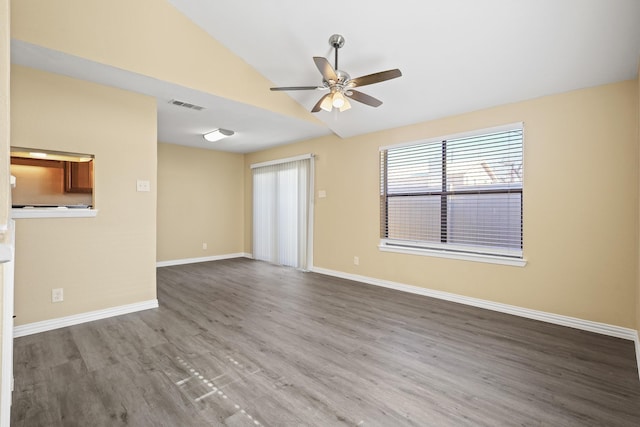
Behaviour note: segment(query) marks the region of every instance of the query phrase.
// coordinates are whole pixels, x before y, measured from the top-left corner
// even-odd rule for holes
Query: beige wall
[[[312,122],[317,122],[316,118],[286,94],[270,92],[271,82],[189,20],[166,1],[150,0],[59,0],[53,1],[31,0],[12,1],[12,37],[17,39],[162,80],[167,81]]]
[[[391,130],[345,139],[327,137],[247,155],[245,161],[245,248],[251,252],[251,183],[248,164],[310,152],[316,153],[316,190],[326,190],[327,198],[316,199],[314,237],[314,265],[318,267],[424,287],[477,298],[627,327],[636,327],[635,300],[637,282],[639,201],[637,80],[551,96]],[[525,125],[524,206],[524,255],[529,264],[523,268],[383,252],[377,250],[379,238],[378,146],[470,131],[520,121]],[[360,266],[353,265],[353,256],[360,256]]]
[[[9,83],[10,69],[10,27],[9,0],[0,0],[0,190],[0,233],[5,229],[8,221],[10,204],[8,188],[9,188],[9,152],[10,130],[10,114],[9,110],[10,102],[10,87]]]
[[[240,154],[221,152],[160,143],[158,149],[157,260],[164,261],[243,253],[244,218],[244,175],[243,170],[244,156]],[[203,249],[203,243],[207,243],[207,250]]]
[[[9,60],[10,43],[9,24],[10,20],[9,15],[9,0],[0,0],[0,224],[6,224],[9,216],[9,198],[10,194],[9,185],[9,146],[10,128],[9,123],[10,119],[9,102],[9,77],[10,73]],[[2,341],[3,321],[4,317],[3,308],[4,282],[4,267],[0,263],[0,344]],[[2,352],[2,348],[0,346],[0,363],[8,356]],[[0,240],[5,241],[5,234],[0,232]],[[2,373],[0,369],[0,384],[2,384]],[[4,398],[2,395],[2,390],[0,390],[0,399]]]
[[[19,66],[12,66],[11,105],[12,145],[71,152],[87,152],[95,154],[95,204],[99,211],[96,218],[17,219],[16,236],[15,306],[16,325],[23,324],[127,304],[155,299],[156,201],[156,170],[157,162],[156,139],[156,106],[153,98]],[[51,288],[64,288],[64,303],[51,303]],[[147,193],[136,192],[136,179],[150,180],[152,191]]]

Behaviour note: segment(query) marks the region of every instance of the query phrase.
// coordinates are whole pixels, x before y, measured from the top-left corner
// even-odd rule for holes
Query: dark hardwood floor
[[[158,294],[160,308],[20,338],[15,340],[15,386],[11,426],[330,426],[640,426],[640,387],[632,342],[415,295],[243,259],[158,268]]]

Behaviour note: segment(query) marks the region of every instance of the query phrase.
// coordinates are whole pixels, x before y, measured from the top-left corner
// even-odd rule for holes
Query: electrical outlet
[[[207,243],[202,243],[202,249],[205,250],[209,247],[208,246]]]
[[[353,261],[354,265],[359,265],[359,258],[358,256],[354,256]]]
[[[52,302],[62,302],[64,298],[63,293],[63,288],[56,288],[51,290],[51,298]]]

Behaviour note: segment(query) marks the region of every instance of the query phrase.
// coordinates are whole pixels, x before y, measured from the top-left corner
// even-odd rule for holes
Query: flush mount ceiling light
[[[212,142],[218,141],[224,138],[234,135],[235,132],[230,130],[219,128],[204,134],[203,136],[207,141]]]

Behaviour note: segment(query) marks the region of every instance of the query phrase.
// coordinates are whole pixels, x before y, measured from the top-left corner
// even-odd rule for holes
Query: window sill
[[[95,209],[80,209],[58,208],[13,208],[11,214],[13,219],[42,218],[73,218],[96,217],[98,211]]]
[[[523,259],[519,259],[495,255],[487,255],[455,252],[440,250],[421,248],[414,248],[386,245],[382,243],[378,247],[381,252],[390,252],[415,255],[436,257],[443,258],[479,262],[497,264],[520,267],[526,266],[527,261]]]

